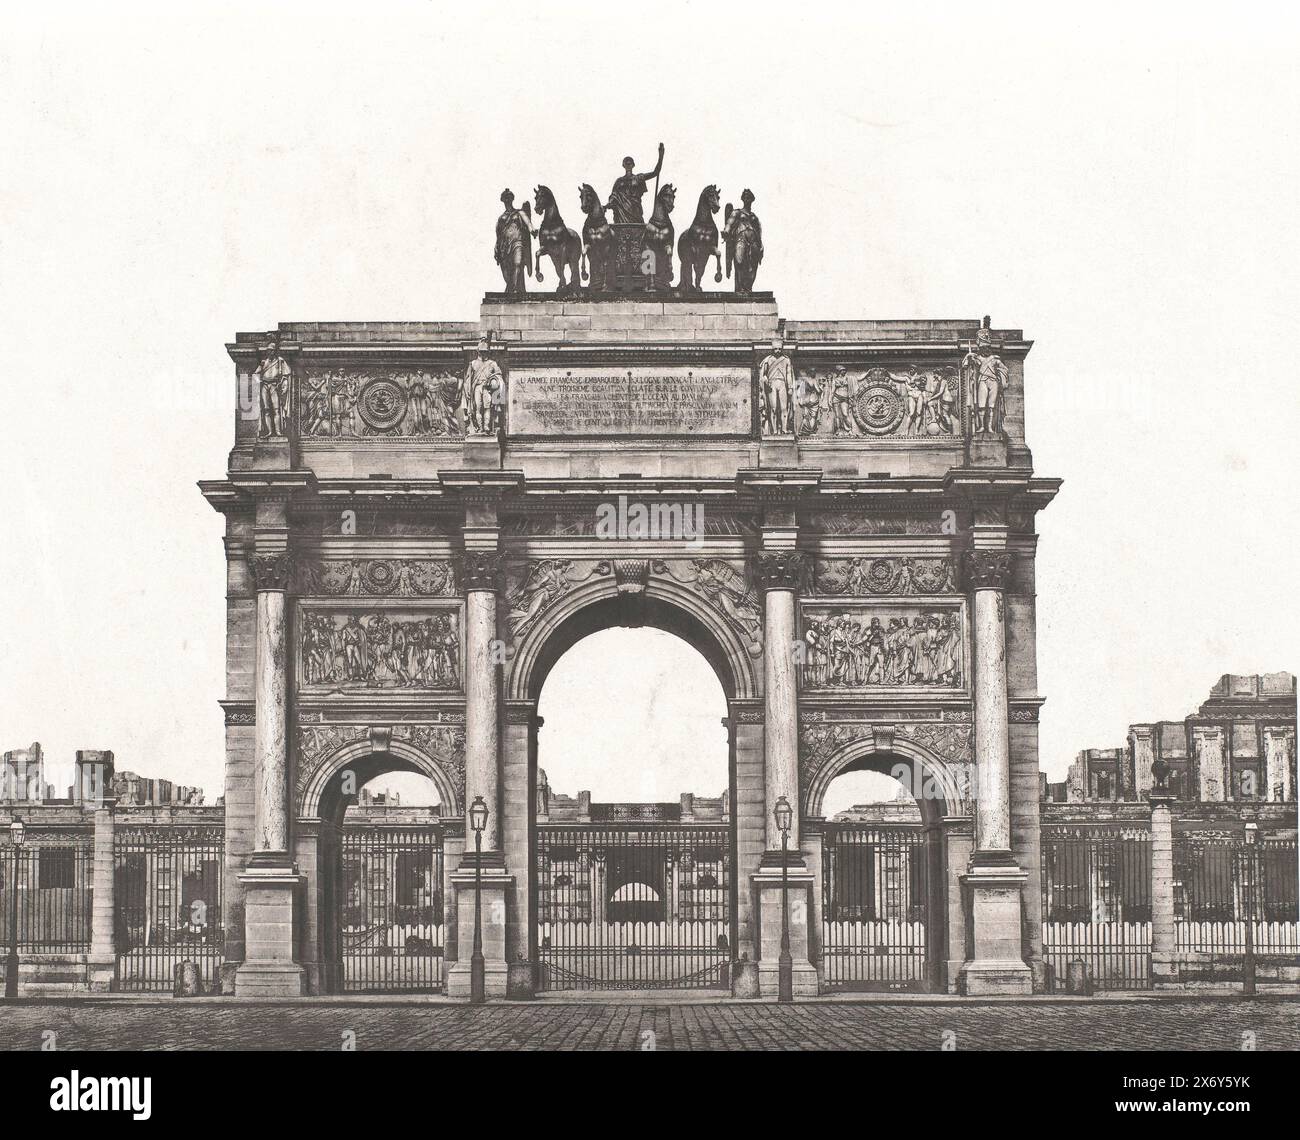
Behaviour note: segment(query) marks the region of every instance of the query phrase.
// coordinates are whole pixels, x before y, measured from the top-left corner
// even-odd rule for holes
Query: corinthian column
[[[237,877],[244,893],[245,960],[235,973],[235,994],[239,997],[301,996],[306,990],[306,974],[297,960],[296,932],[302,919],[299,900],[304,881],[293,865],[289,847],[289,765],[287,711],[287,597],[294,568],[288,551],[256,553],[249,560],[256,596],[254,810],[254,845],[246,869]]]
[[[800,803],[798,781],[798,704],[794,646],[796,639],[795,599],[803,574],[803,556],[799,551],[785,550],[760,554],[757,563],[757,581],[764,594],[764,686],[765,708],[764,747],[766,799],[765,824],[766,848],[768,852],[781,851],[782,839],[771,809],[780,796],[786,797],[793,810],[788,843],[790,851],[798,854]]]
[[[288,810],[289,762],[287,712],[287,597],[294,568],[288,551],[268,554],[256,554],[249,559],[256,593],[255,698],[255,816],[253,860],[263,862],[278,854],[287,864],[289,851]]]
[[[965,555],[965,571],[972,593],[974,647],[973,664],[976,785],[975,790],[975,848],[963,879],[969,896],[970,954],[961,971],[960,986],[967,995],[1032,993],[1032,972],[1025,962],[1022,895],[1028,876],[1016,863],[1011,847],[1009,718],[1007,685],[1004,589],[1010,579],[1013,555],[1001,549],[974,549]]]
[[[497,593],[501,579],[502,557],[498,551],[465,551],[462,578],[466,591],[466,651],[465,674],[466,712],[466,810],[480,795],[490,811],[482,839],[484,854],[500,852],[500,810],[498,765],[499,727],[496,644],[497,640]],[[467,853],[473,850],[473,830],[466,814]]]
[[[1005,638],[1005,607],[1004,590],[1011,573],[1012,555],[1006,551],[972,550],[965,555],[966,576],[973,593],[974,667],[974,716],[976,775],[976,861],[992,861],[980,856],[994,853],[1004,862],[1011,861],[1009,721]]]

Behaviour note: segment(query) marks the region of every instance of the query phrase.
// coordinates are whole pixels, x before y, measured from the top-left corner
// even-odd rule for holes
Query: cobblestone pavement
[[[57,1049],[265,1049],[338,1050],[347,1031],[355,1032],[357,1049],[688,1050],[925,1050],[942,1048],[947,1033],[956,1049],[1240,1049],[1248,1032],[1259,1050],[1300,1049],[1300,1000],[1158,1000],[1123,1002],[958,1004],[812,1003],[781,1007],[766,1003],[636,1004],[495,1003],[479,1010],[453,1004],[194,1004],[86,1002],[14,1006],[0,1009],[0,1049],[39,1050],[45,1031],[57,1033]]]

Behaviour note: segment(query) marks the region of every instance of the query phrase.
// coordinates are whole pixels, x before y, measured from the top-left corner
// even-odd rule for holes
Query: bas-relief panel
[[[962,433],[962,396],[961,369],[952,363],[858,366],[841,364],[798,367],[796,383],[797,434],[803,437],[834,439],[895,437],[912,438],[957,438]]]
[[[334,610],[307,605],[299,609],[299,653],[298,674],[302,689],[341,692],[384,690],[460,690],[462,650],[459,606],[412,609],[358,609]]]
[[[337,367],[307,370],[300,383],[298,425],[300,438],[307,440],[402,438],[430,439],[463,437],[465,408],[462,379],[450,371],[434,372],[411,368],[376,367],[364,369]]]
[[[847,599],[836,604],[802,602],[801,680],[804,691],[899,689],[962,691],[968,674],[963,611],[961,602],[938,602],[908,606]]]

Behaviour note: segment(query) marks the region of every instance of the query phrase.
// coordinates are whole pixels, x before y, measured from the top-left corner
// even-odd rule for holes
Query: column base
[[[967,996],[1008,995],[1026,996],[1033,993],[1033,973],[1023,958],[1022,893],[1029,876],[1016,865],[1009,852],[978,851],[972,855],[968,872],[962,879],[969,909],[971,958],[963,964],[959,978],[959,990]]]
[[[506,998],[509,992],[508,977],[508,967],[504,961],[488,961],[485,954],[484,983],[485,995],[489,998]],[[467,961],[458,961],[450,965],[447,977],[447,994],[451,997],[468,1001],[471,995],[471,963]]]
[[[245,961],[235,970],[234,989],[235,997],[300,997],[307,992],[305,970],[295,959],[302,893],[306,878],[298,874],[284,853],[263,852],[251,858],[248,867],[238,877],[245,890]]]
[[[294,963],[258,962],[245,962],[235,971],[235,997],[240,998],[272,998],[305,996],[307,992],[305,969]]]
[[[116,956],[97,954],[93,952],[88,961],[87,979],[89,992],[104,993],[111,992],[116,980]]]
[[[795,958],[792,963],[792,992],[794,997],[816,997],[819,993],[819,979],[817,971],[807,960]],[[763,960],[758,963],[758,985],[760,997],[777,997],[779,992],[779,962]]]
[[[1033,981],[1031,969],[1020,959],[997,960],[985,959],[968,962],[962,968],[960,979],[961,993],[966,996],[1011,995],[1018,996],[1030,996],[1033,992]]]
[[[1153,988],[1174,987],[1181,987],[1180,961],[1176,956],[1169,954],[1161,954],[1153,953],[1151,957],[1151,976]]]
[[[505,998],[509,990],[509,968],[506,959],[506,895],[514,886],[514,877],[506,873],[500,853],[484,853],[481,876],[481,943],[484,962],[484,987],[487,998]],[[471,851],[457,870],[450,877],[452,888],[456,893],[457,959],[448,969],[447,992],[449,996],[467,1000],[470,996],[474,928],[476,875],[473,869],[474,855]]]
[[[762,869],[750,877],[756,895],[758,927],[758,981],[760,996],[777,996],[779,987],[779,962],[782,927],[782,892],[781,851],[775,851],[776,868],[769,867],[766,853]],[[792,966],[792,991],[795,996],[816,996],[819,991],[819,977],[809,959],[808,917],[811,912],[811,895],[815,878],[803,865],[801,856],[797,867],[793,861],[800,853],[790,852],[785,876],[789,899],[788,933]]]

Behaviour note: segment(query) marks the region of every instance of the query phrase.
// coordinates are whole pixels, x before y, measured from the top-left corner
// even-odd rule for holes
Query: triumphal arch
[[[674,231],[675,187],[627,165],[608,207],[584,185],[582,234],[565,226],[555,194],[539,185],[522,209],[506,191],[493,247],[503,289],[484,294],[477,322],[285,323],[235,337],[236,435],[225,478],[200,485],[226,522],[227,601],[225,986],[246,995],[422,987],[469,995],[478,891],[482,968],[489,997],[570,988],[776,987],[785,909],[795,994],[845,986],[1018,994],[1041,984],[1034,520],[1059,483],[1035,477],[1024,431],[1025,335],[984,320],[814,320],[784,316],[761,278],[765,236],[749,189],[715,222],[723,194],[704,186],[691,226]],[[706,657],[726,693],[730,784],[721,806],[593,805],[561,825],[551,818],[538,781],[538,697],[551,667],[578,640],[605,627],[641,625],[675,633]],[[918,801],[922,822],[902,838],[880,827],[849,834],[822,817],[823,795],[837,774],[865,768],[895,775]],[[393,770],[427,775],[441,801],[435,824],[352,835],[342,816],[367,780]],[[775,809],[783,798],[794,810],[786,832]],[[636,205],[650,188],[650,219]]]

